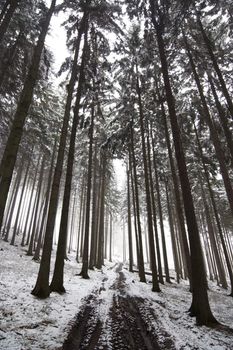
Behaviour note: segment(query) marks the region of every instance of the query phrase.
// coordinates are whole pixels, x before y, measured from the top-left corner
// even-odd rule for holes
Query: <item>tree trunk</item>
[[[175,208],[172,206],[171,205],[171,210],[172,214],[173,222],[175,236],[177,247],[179,263],[180,270],[179,271],[181,278],[182,279],[186,279],[185,271],[184,266],[184,258],[182,250],[181,239],[181,237],[178,220],[177,221],[177,216]],[[184,274],[183,272],[184,269]]]
[[[34,191],[36,184],[38,172],[40,160],[40,157],[38,157],[37,163],[35,171],[35,173],[31,190],[31,193],[27,210],[27,216],[26,214],[25,224],[23,230],[23,235],[21,243],[21,246],[23,246],[25,245],[25,241],[27,230],[27,229],[29,222],[30,214],[32,206],[33,200]],[[29,235],[29,230],[28,232],[28,237]],[[33,215],[33,210],[32,213],[31,215]]]
[[[132,157],[132,173],[134,181],[133,180],[134,184],[135,206],[136,212],[137,225],[138,241],[139,261],[139,274],[140,282],[146,282],[145,274],[144,261],[143,253],[142,234],[141,227],[140,212],[139,197],[138,184],[136,166],[136,161],[134,149],[134,135],[132,123],[131,124],[130,135],[131,139],[130,146],[130,153]]]
[[[153,230],[152,215],[150,192],[149,178],[148,169],[145,140],[144,129],[144,117],[142,104],[141,97],[141,89],[139,83],[139,79],[137,76],[137,81],[136,85],[139,111],[140,123],[140,127],[142,146],[143,161],[144,171],[144,176],[146,191],[146,197],[148,228],[148,233],[150,253],[150,261],[152,273],[152,291],[160,292],[160,290],[157,275],[157,267],[155,255],[155,250]]]
[[[175,198],[176,209],[177,217],[181,235],[181,243],[180,241],[182,252],[183,258],[183,262],[185,274],[189,276],[190,282],[190,288],[192,291],[192,281],[191,270],[190,251],[187,239],[185,224],[184,220],[183,211],[180,195],[179,185],[178,178],[175,167],[172,151],[171,143],[169,133],[165,111],[164,105],[157,88],[157,93],[160,99],[162,112],[164,129],[168,152],[170,165],[171,169],[173,183]]]
[[[91,121],[89,135],[89,147],[88,164],[87,185],[87,192],[86,209],[85,228],[84,243],[83,256],[83,260],[82,269],[80,274],[83,278],[87,279],[89,278],[88,273],[88,263],[89,243],[89,239],[90,221],[90,217],[91,195],[92,173],[93,150],[93,143],[94,121],[94,112],[95,114],[94,105],[94,101],[93,99],[93,104],[91,110]]]
[[[81,188],[80,202],[79,217],[78,227],[77,240],[77,247],[76,258],[77,264],[79,261],[79,253],[80,249],[81,231],[82,215],[84,204],[83,206],[84,198],[84,192],[85,184],[84,175],[83,178]]]
[[[129,170],[127,167],[127,196],[128,218],[128,237],[129,255],[129,271],[132,272],[133,270],[133,255],[132,238],[132,233],[131,214],[131,205],[130,186],[130,177]]]
[[[207,290],[207,286],[200,238],[196,219],[192,195],[188,176],[186,163],[181,139],[175,107],[174,99],[171,88],[169,75],[161,24],[158,24],[156,20],[155,9],[156,3],[150,0],[151,10],[151,17],[156,33],[162,70],[163,77],[165,88],[166,98],[168,106],[176,157],[179,173],[184,205],[189,237],[191,256],[192,282],[193,282],[193,294],[192,304],[190,310],[191,315],[195,315],[198,323],[207,325],[217,323],[211,311],[208,298]]]
[[[86,199],[87,201],[86,192],[86,181],[85,181],[84,198],[83,205],[82,218],[81,225],[80,242],[80,258],[84,257],[83,256],[84,237],[85,224],[86,210]],[[86,173],[85,176],[86,178]]]
[[[172,212],[169,197],[168,181],[165,180],[166,199],[167,203],[168,217],[170,230],[172,245],[173,257],[176,274],[176,279],[178,284],[180,281],[180,269],[178,256],[177,245],[174,229]]]
[[[153,138],[152,137],[153,149],[153,161],[155,176],[155,184],[157,196],[158,207],[160,222],[160,226],[162,242],[163,254],[164,262],[165,274],[166,278],[166,282],[171,283],[169,274],[169,270],[167,256],[167,252],[166,245],[164,228],[163,221],[163,217],[161,199],[160,190],[160,186],[159,182],[157,166],[156,161],[155,151],[155,147]]]
[[[221,123],[226,139],[229,150],[230,153],[232,166],[233,166],[233,140],[232,133],[228,124],[228,121],[226,115],[225,117],[225,112],[221,105],[211,76],[208,73],[209,81],[214,98],[216,106]]]
[[[17,172],[15,172],[14,179],[12,181],[10,190],[6,205],[6,206],[3,223],[2,229],[1,236],[4,237],[5,233],[6,226],[8,221],[9,215],[13,202],[15,192],[17,185],[17,181],[18,177],[17,176]]]
[[[34,240],[36,233],[36,229],[37,221],[39,218],[39,206],[41,198],[41,194],[43,179],[45,164],[45,159],[44,155],[42,161],[41,165],[40,176],[39,176],[37,192],[37,197],[35,203],[35,210],[32,228],[32,231],[30,239],[29,247],[27,253],[28,256],[33,256],[33,250]]]
[[[224,254],[226,260],[227,268],[229,274],[231,286],[231,294],[229,295],[233,296],[233,273],[231,264],[227,250],[224,238],[220,220],[217,208],[214,197],[214,194],[211,185],[208,170],[206,166],[205,161],[203,155],[202,149],[195,124],[193,122],[196,137],[200,155],[202,162],[203,167],[208,188],[212,205],[217,226],[221,242],[223,248]]]
[[[206,274],[207,276],[207,266],[208,264],[209,276],[209,277],[212,282],[214,281],[213,272],[213,266],[211,257],[211,253],[209,248],[209,244],[206,230],[205,219],[203,213],[199,207],[199,217],[200,227],[200,231],[202,235],[203,243],[204,248],[205,246],[205,258],[207,259],[204,259],[205,264],[205,268]],[[206,262],[207,260],[207,264],[206,266]]]
[[[106,164],[107,160],[106,158],[106,154],[102,154],[102,160],[101,179],[102,177],[101,190],[100,206],[99,231],[98,243],[97,260],[96,266],[99,270],[101,268],[104,262],[103,256],[104,240],[104,226],[105,200],[105,196],[106,170]]]
[[[27,167],[26,172],[24,176],[24,180],[22,186],[21,192],[19,200],[19,204],[17,209],[16,218],[14,224],[14,228],[12,238],[10,244],[10,245],[14,245],[15,244],[15,240],[18,228],[18,223],[20,212],[22,208],[23,199],[26,189],[26,184],[27,182],[30,165],[31,162],[29,160]]]
[[[39,36],[34,52],[31,65],[28,72],[23,89],[16,111],[14,115],[11,129],[6,145],[0,167],[0,174],[1,178],[0,185],[0,229],[1,227],[6,203],[13,172],[17,156],[18,150],[19,145],[23,134],[23,129],[28,112],[30,106],[32,101],[34,88],[36,84],[37,80],[40,63],[40,60],[43,49],[46,36],[49,27],[50,21],[54,11],[56,3],[56,0],[52,0],[51,5],[44,20],[42,29]]]
[[[75,218],[76,198],[77,200],[77,187],[74,192],[74,196],[73,200],[72,211],[70,223],[70,234],[69,241],[68,254],[70,254],[72,249],[74,234]]]
[[[123,263],[127,262],[126,261],[126,238],[125,225],[125,221],[124,216],[122,221],[123,231]]]
[[[110,221],[110,230],[109,245],[109,261],[112,262],[112,247],[113,231],[113,220],[111,212],[109,213]]]
[[[23,224],[25,221],[26,214],[26,210],[28,202],[28,198],[30,191],[29,186],[30,182],[30,178],[28,175],[28,179],[25,191],[25,196],[24,194],[22,209],[20,215],[17,231],[17,234],[21,234],[19,233],[23,232]]]
[[[107,206],[106,208],[106,212],[105,217],[106,215],[105,222],[105,233],[104,248],[104,259],[107,259],[107,251],[108,239],[109,223],[109,210]]]
[[[212,48],[212,44],[206,33],[204,29],[201,21],[199,16],[197,16],[197,20],[201,30],[202,35],[211,59],[215,70],[217,75],[222,89],[223,95],[224,95],[228,105],[228,108],[231,114],[231,115],[233,119],[233,103],[225,83],[222,73],[220,69],[216,58]]]
[[[101,211],[101,192],[102,190],[101,185],[102,181],[101,172],[101,166],[100,164],[99,178],[98,187],[97,185],[98,190],[97,199],[96,213],[95,226],[95,240],[96,240],[95,244],[93,248],[94,249],[93,254],[94,258],[94,262],[93,263],[95,267],[97,263],[98,253],[99,235],[100,211]]]
[[[135,240],[136,242],[137,261],[137,266],[139,270],[140,262],[140,255],[139,242],[137,224],[137,218],[136,201],[135,196],[134,181],[132,167],[132,159],[130,147],[129,148],[129,169],[131,182],[132,196],[134,219]],[[140,274],[140,269],[139,271],[139,276]],[[144,267],[144,264],[143,265]]]
[[[97,144],[95,141],[94,152],[94,157],[93,168],[94,166],[93,175],[93,183],[92,188],[93,186],[92,197],[92,212],[91,231],[91,239],[90,254],[89,265],[89,269],[93,269],[95,264],[95,256],[97,241],[97,232],[96,228],[97,218]]]
[[[43,211],[40,229],[37,245],[33,259],[38,261],[40,257],[40,251],[42,243],[42,238],[44,230],[46,219],[48,212],[48,206],[49,202],[51,185],[52,181],[52,177],[55,159],[56,149],[57,143],[55,140],[52,157],[51,164],[50,168],[49,173],[46,191],[46,196],[45,203]]]
[[[215,150],[216,155],[219,162],[220,168],[224,183],[232,215],[233,215],[233,190],[230,179],[228,171],[226,166],[224,154],[213,120],[211,118],[208,106],[207,105],[202,86],[198,75],[196,69],[188,43],[185,37],[184,38],[187,54],[189,58],[190,64],[199,93],[202,104],[203,110],[202,116],[207,124],[209,128],[211,137]]]
[[[64,273],[64,259],[66,255],[67,237],[68,215],[69,215],[70,201],[71,186],[73,173],[73,168],[75,152],[75,143],[78,123],[79,121],[79,109],[80,103],[84,80],[85,56],[86,47],[87,43],[87,28],[85,24],[86,29],[85,38],[85,42],[83,50],[82,59],[80,70],[77,93],[76,98],[74,114],[69,147],[67,166],[65,186],[62,207],[61,219],[60,226],[58,242],[55,265],[54,270],[52,281],[50,285],[50,292],[54,291],[60,293],[64,293],[65,289],[63,285]],[[79,31],[79,44],[81,39],[83,29],[82,32]]]
[[[56,216],[58,200],[59,198],[59,190],[62,173],[64,157],[68,127],[73,92],[77,76],[77,63],[81,38],[81,34],[82,30],[80,28],[78,35],[76,43],[74,58],[72,69],[71,76],[68,86],[68,93],[66,103],[64,116],[62,129],[60,137],[59,147],[58,151],[57,160],[54,173],[49,205],[46,229],[45,233],[43,250],[39,272],[36,284],[33,290],[32,289],[32,294],[36,296],[41,298],[45,298],[49,296],[50,292],[49,281],[49,275],[51,255],[53,240],[53,234]]]
[[[160,283],[164,284],[161,259],[160,247],[158,231],[157,224],[157,217],[156,208],[154,191],[154,187],[152,175],[152,167],[150,155],[150,147],[149,138],[147,138],[148,158],[148,167],[150,179],[151,197],[151,202],[153,214],[154,231],[155,235],[156,248],[157,256],[158,267],[159,283]]]
[[[208,231],[210,239],[211,244],[216,262],[218,273],[220,281],[221,284],[224,289],[227,289],[227,283],[225,274],[221,261],[219,254],[215,237],[210,214],[207,201],[206,198],[205,192],[203,186],[202,180],[199,175],[199,179],[201,187],[202,197],[205,210],[206,219],[207,223]]]
[[[5,232],[4,241],[8,242],[9,235],[11,226],[11,223],[13,215],[15,208],[16,201],[18,193],[20,187],[21,177],[23,170],[25,160],[22,156],[21,164],[17,174],[16,180],[16,185],[15,190],[13,194],[12,202],[8,216],[7,220],[7,224],[5,226]]]

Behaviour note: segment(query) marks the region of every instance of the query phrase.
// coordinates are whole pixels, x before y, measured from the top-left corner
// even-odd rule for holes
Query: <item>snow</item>
[[[77,313],[80,306],[82,298],[90,294],[94,288],[100,288],[105,272],[89,271],[90,279],[85,280],[78,276],[74,276],[80,271],[80,268],[73,258],[65,264],[65,286],[67,293],[62,295],[53,292],[47,300],[40,300],[31,295],[30,292],[35,285],[39,264],[33,261],[32,258],[25,255],[26,251],[19,247],[14,247],[0,240],[0,259],[1,263],[0,270],[0,349],[9,350],[33,350],[46,349],[51,350],[60,347],[64,341],[69,329],[69,324]],[[113,276],[113,272],[109,272],[109,284]]]
[[[188,284],[184,281],[178,284],[174,282],[170,285],[165,286],[161,285],[161,293],[151,293],[151,284],[140,283],[137,276],[125,271],[127,278],[128,290],[128,294],[134,297],[138,297],[143,298],[146,302],[147,307],[154,310],[154,317],[159,320],[159,327],[164,329],[167,333],[171,334],[177,349],[220,350],[228,350],[233,349],[233,343],[232,339],[233,331],[230,335],[222,331],[202,326],[197,327],[195,318],[191,318],[188,313],[188,309],[191,304],[191,295]],[[227,295],[227,292],[209,283],[210,290],[209,295],[211,308],[218,321],[227,326],[233,327],[232,298]],[[157,332],[156,328],[158,324],[154,322],[154,331]]]
[[[5,350],[37,350],[41,349],[56,350],[60,349],[69,332],[76,315],[85,302],[85,298],[92,294],[95,298],[95,316],[102,322],[103,330],[99,339],[111,350],[111,339],[112,335],[111,318],[109,313],[111,309],[114,296],[119,294],[116,281],[118,275],[117,270],[118,263],[106,263],[102,270],[90,271],[90,280],[85,280],[76,275],[80,270],[80,266],[76,262],[74,256],[70,256],[70,260],[65,263],[65,285],[67,293],[63,295],[52,293],[47,300],[40,300],[31,295],[30,292],[34,286],[38,272],[39,264],[35,262],[29,257],[25,255],[25,251],[22,247],[10,246],[7,242],[0,241],[0,349]],[[125,291],[121,297],[132,297],[139,298],[142,302],[138,305],[141,316],[150,330],[158,336],[158,341],[163,342],[167,333],[173,341],[177,349],[194,350],[229,350],[233,349],[232,335],[222,330],[199,327],[195,324],[195,319],[190,317],[187,312],[191,302],[191,295],[189,291],[188,283],[184,281],[179,285],[174,282],[161,287],[161,293],[151,293],[151,284],[147,275],[147,283],[140,283],[137,274],[133,274],[123,269],[125,280]],[[209,295],[211,307],[216,317],[222,324],[232,327],[233,323],[232,300],[225,291],[211,283]]]

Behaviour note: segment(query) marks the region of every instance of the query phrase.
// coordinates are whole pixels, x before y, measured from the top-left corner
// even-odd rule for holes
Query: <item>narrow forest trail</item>
[[[119,263],[114,268],[116,275],[115,282],[108,287],[108,276],[103,278],[102,286],[98,289],[94,290],[89,296],[84,299],[82,306],[71,329],[69,334],[63,345],[62,350],[102,350],[112,349],[116,350],[127,349],[138,350],[176,349],[169,334],[156,323],[157,318],[154,310],[149,308],[144,299],[136,297],[131,297],[127,292],[126,279],[122,270],[123,264]],[[104,305],[106,296],[108,299],[108,303]]]

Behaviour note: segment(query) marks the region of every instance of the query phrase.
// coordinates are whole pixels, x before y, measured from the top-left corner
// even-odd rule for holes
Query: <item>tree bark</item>
[[[15,240],[18,228],[18,222],[20,214],[20,212],[22,208],[23,199],[26,189],[26,187],[28,176],[30,165],[30,160],[29,160],[23,182],[20,196],[19,200],[19,204],[17,210],[16,216],[14,224],[14,228],[12,238],[10,244],[10,245],[14,245],[15,244]]]
[[[33,200],[34,191],[36,184],[38,172],[40,160],[40,157],[38,157],[37,163],[35,171],[35,174],[33,180],[31,191],[31,193],[27,210],[27,216],[26,214],[25,224],[23,230],[23,235],[21,243],[21,246],[25,246],[25,241],[27,230],[27,229],[29,222],[30,214],[32,206]],[[30,233],[30,231],[29,230],[28,233],[28,237]],[[33,209],[31,214],[32,216],[33,214]]]
[[[73,198],[72,211],[70,222],[70,234],[69,241],[68,254],[70,254],[72,249],[73,243],[74,234],[75,220],[75,212],[77,196],[77,188],[75,188],[74,194]]]
[[[97,173],[97,144],[95,141],[94,152],[94,157],[93,168],[94,166],[93,174],[93,178],[92,205],[92,212],[91,233],[91,241],[90,252],[89,269],[93,269],[95,264],[96,257],[95,255],[96,251],[97,239],[97,232],[96,228],[97,220]]]
[[[228,172],[225,161],[224,153],[222,149],[220,140],[213,121],[210,114],[209,109],[207,105],[203,90],[193,59],[187,40],[184,35],[184,40],[186,48],[187,53],[194,77],[199,93],[202,104],[203,110],[202,116],[209,128],[211,137],[215,150],[216,156],[218,160],[220,167],[221,172],[225,187],[227,196],[229,203],[232,215],[233,215],[233,190]]]
[[[156,247],[157,259],[158,267],[159,283],[160,283],[164,284],[161,259],[160,247],[158,231],[157,222],[157,217],[156,208],[154,191],[154,187],[152,175],[152,167],[150,155],[150,151],[149,153],[150,147],[149,138],[147,138],[148,158],[148,167],[150,179],[151,197],[151,202],[153,214],[154,231],[155,237]]]
[[[221,123],[226,139],[230,154],[231,158],[231,163],[233,167],[233,136],[229,126],[228,123],[227,117],[225,116],[225,112],[219,100],[213,81],[209,73],[208,75],[209,81],[214,98],[216,106]]]
[[[136,161],[134,149],[134,133],[132,124],[131,122],[130,137],[131,138],[130,145],[130,153],[132,157],[132,173],[134,181],[134,187],[135,203],[136,215],[137,225],[138,241],[139,261],[139,274],[140,282],[146,282],[145,273],[144,262],[143,251],[142,236],[141,225],[140,214],[139,197],[138,184],[136,166]]]
[[[105,202],[105,198],[106,172],[106,168],[107,162],[106,155],[104,152],[102,155],[102,160],[101,179],[102,177],[101,185],[101,189],[100,196],[101,194],[100,203],[99,232],[98,242],[97,261],[96,266],[99,270],[101,268],[104,262],[103,256],[104,240],[104,226]]]
[[[129,149],[129,169],[131,182],[132,198],[133,205],[134,221],[135,238],[136,244],[137,260],[137,264],[138,270],[139,268],[140,263],[140,259],[139,242],[137,225],[137,218],[136,201],[135,196],[134,181],[132,167],[132,159],[130,147],[128,147]],[[140,270],[139,270],[139,274],[140,274]]]
[[[216,58],[212,48],[212,44],[206,33],[204,29],[201,21],[199,16],[197,16],[197,19],[202,35],[211,59],[215,70],[217,75],[222,89],[223,95],[224,95],[228,105],[228,108],[231,114],[231,115],[233,119],[233,103],[225,83],[222,73],[220,69]]]
[[[203,186],[202,180],[199,175],[199,179],[201,187],[202,197],[205,210],[207,226],[211,244],[216,262],[218,273],[219,278],[221,284],[224,289],[227,289],[227,283],[225,274],[221,261],[217,246],[216,239],[215,237],[210,214],[206,197],[205,192]]]
[[[112,262],[112,247],[113,231],[113,220],[111,212],[109,213],[110,221],[110,231],[109,246],[109,261]]]
[[[20,97],[18,105],[16,111],[14,115],[11,129],[6,145],[0,167],[0,175],[1,179],[0,184],[0,229],[1,227],[6,203],[13,172],[17,156],[19,146],[23,133],[23,129],[28,112],[30,106],[32,101],[34,88],[36,84],[37,80],[41,56],[44,46],[45,39],[47,34],[51,18],[53,14],[56,4],[56,0],[52,0],[51,5],[44,20],[42,29],[39,36],[34,52],[31,65],[27,76],[25,82],[22,93]]]
[[[12,203],[9,212],[7,220],[7,224],[5,226],[5,232],[4,241],[8,242],[9,235],[11,226],[12,216],[13,218],[13,213],[15,209],[15,206],[18,193],[20,187],[21,177],[23,170],[25,160],[23,156],[22,158],[20,167],[17,173],[16,181],[16,185],[15,190],[13,194]]]
[[[229,295],[233,296],[233,272],[232,267],[227,250],[223,234],[223,232],[218,212],[214,197],[214,194],[211,185],[208,170],[205,163],[202,150],[201,144],[198,135],[197,130],[194,123],[193,122],[196,137],[200,155],[202,161],[202,165],[204,170],[206,180],[210,196],[211,201],[218,230],[226,261],[228,273],[230,278],[231,288],[231,294]]]
[[[85,226],[84,243],[83,256],[83,260],[82,269],[80,274],[83,278],[87,279],[89,278],[88,271],[88,267],[89,239],[90,221],[90,217],[91,195],[92,173],[93,151],[93,143],[94,121],[94,116],[95,112],[94,107],[94,99],[92,103],[91,114],[91,121],[89,135],[90,133],[89,140],[89,147],[88,164],[87,185],[87,190],[86,211]]]
[[[133,255],[132,238],[132,233],[131,214],[131,205],[130,186],[130,176],[128,166],[127,168],[127,200],[128,218],[128,237],[129,255],[129,271],[132,272],[133,270]]]
[[[178,284],[180,281],[180,269],[178,255],[177,246],[174,229],[173,222],[172,212],[171,207],[169,196],[169,188],[168,181],[165,180],[166,199],[167,202],[168,216],[170,230],[172,245],[173,257],[176,274],[176,279]]]
[[[86,54],[85,54],[87,42],[87,38],[85,38],[85,42],[83,50],[82,59],[80,70],[75,106],[69,147],[67,166],[65,185],[62,207],[61,219],[60,226],[58,242],[54,271],[51,284],[50,285],[50,292],[54,291],[59,293],[63,293],[65,292],[63,276],[64,274],[64,259],[66,255],[67,237],[68,215],[69,215],[70,201],[71,186],[73,173],[73,168],[75,152],[75,143],[78,123],[79,121],[79,109],[83,86],[84,80],[85,58]],[[84,28],[80,29],[78,35],[78,46],[80,43],[81,37],[85,27],[86,27],[86,36],[87,34],[87,27],[85,22],[84,24]]]
[[[167,254],[166,244],[164,228],[163,221],[163,217],[162,208],[160,191],[160,187],[157,168],[154,143],[153,139],[152,138],[153,146],[153,161],[155,177],[155,184],[157,196],[158,207],[160,223],[160,227],[162,242],[163,254],[164,262],[165,274],[166,278],[166,282],[171,283],[170,279],[168,263]]]
[[[37,193],[37,197],[35,203],[35,211],[33,220],[32,231],[30,239],[29,247],[26,255],[33,256],[33,250],[34,240],[36,233],[36,229],[37,221],[39,217],[39,211],[38,211],[41,198],[41,194],[43,179],[45,164],[45,157],[43,156],[39,178],[38,183]]]
[[[180,195],[178,177],[176,172],[175,165],[173,157],[171,144],[168,127],[167,122],[164,105],[157,88],[157,93],[159,97],[161,104],[163,123],[165,133],[165,137],[167,145],[169,160],[171,169],[174,191],[177,216],[178,221],[181,235],[181,244],[182,254],[184,258],[183,264],[184,266],[185,275],[188,275],[190,282],[190,288],[192,291],[192,283],[191,268],[190,251],[187,239],[185,224],[184,220],[183,211]]]
[[[62,129],[60,137],[59,147],[58,151],[57,160],[54,173],[47,219],[47,223],[45,233],[44,244],[40,267],[38,276],[36,284],[33,290],[32,289],[32,294],[36,296],[41,298],[45,298],[49,296],[50,292],[49,281],[49,273],[50,267],[51,253],[53,241],[53,234],[59,196],[59,190],[62,173],[65,149],[67,136],[69,119],[73,92],[77,76],[77,63],[79,52],[81,37],[80,31],[79,31],[76,43],[74,58],[70,80],[68,86],[68,93],[66,103],[64,116]]]
[[[42,238],[44,230],[46,219],[48,212],[48,207],[50,195],[51,185],[52,181],[52,177],[54,166],[56,150],[57,142],[55,141],[52,157],[51,164],[50,168],[49,173],[46,191],[46,196],[45,203],[43,211],[40,229],[37,245],[33,259],[38,261],[40,257],[40,251],[42,243]]]
[[[148,220],[148,233],[150,253],[150,261],[152,272],[152,291],[160,292],[160,289],[157,276],[157,267],[155,255],[155,250],[153,230],[152,215],[151,203],[150,192],[149,179],[147,159],[146,150],[144,124],[144,116],[141,98],[141,90],[138,75],[136,85],[138,102],[139,110],[141,139],[142,143],[143,164],[144,168],[144,176],[146,191],[147,218]]]
[[[78,227],[77,238],[77,245],[76,258],[77,264],[79,261],[79,253],[80,249],[81,231],[82,215],[84,204],[83,206],[84,200],[84,194],[85,184],[84,175],[83,178],[81,188],[80,202],[79,215]]]
[[[190,313],[196,317],[198,323],[205,325],[216,324],[217,322],[212,313],[210,308],[207,291],[207,286],[200,238],[196,219],[193,201],[188,175],[186,163],[177,118],[173,94],[171,88],[166,54],[162,31],[163,31],[163,23],[158,23],[156,19],[156,5],[158,8],[158,3],[150,0],[151,12],[151,18],[156,32],[163,77],[165,88],[166,98],[168,106],[176,157],[179,173],[184,205],[189,237],[191,257],[192,280],[193,284],[193,294],[192,304],[190,308]]]

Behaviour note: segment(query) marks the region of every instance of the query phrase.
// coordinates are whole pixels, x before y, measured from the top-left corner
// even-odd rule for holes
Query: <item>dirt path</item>
[[[104,278],[100,290],[94,290],[92,294],[85,299],[78,315],[68,336],[63,345],[62,350],[121,350],[125,349],[142,350],[175,349],[173,342],[168,334],[156,324],[156,316],[153,311],[147,306],[142,298],[133,298],[127,294],[124,274],[122,270],[122,264],[118,264],[115,268],[116,276],[116,281],[107,289],[107,277]],[[111,297],[111,303],[109,308],[104,303],[103,293],[108,293],[108,298]],[[104,319],[101,310],[105,309],[106,316]]]

